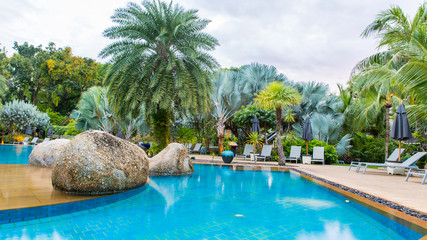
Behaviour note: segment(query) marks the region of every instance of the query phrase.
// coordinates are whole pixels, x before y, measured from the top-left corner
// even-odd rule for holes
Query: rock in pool
[[[152,158],[150,160],[150,176],[163,175],[185,175],[192,174],[194,171],[193,165],[190,159],[188,152],[186,148],[183,144],[175,143],[171,143],[163,150]]]
[[[76,136],[63,148],[57,160],[54,164],[52,172],[52,184],[55,189],[69,193],[87,195],[109,194],[123,191],[139,187],[145,185],[148,180],[149,162],[146,153],[136,145],[132,143],[102,131],[93,130],[87,131]]]
[[[29,165],[34,166],[41,167],[52,168],[54,162],[58,157],[63,147],[71,141],[67,139],[55,139],[57,140],[53,140],[46,142],[41,143],[35,146],[31,153],[29,157]]]

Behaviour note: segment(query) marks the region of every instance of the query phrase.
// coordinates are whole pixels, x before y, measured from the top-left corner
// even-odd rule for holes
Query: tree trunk
[[[281,139],[281,135],[280,131],[281,125],[282,115],[281,113],[282,111],[280,107],[276,108],[276,136],[278,151],[279,161],[279,165],[284,166],[285,164],[285,159],[282,142]]]
[[[218,142],[219,155],[221,155],[223,151],[223,146],[224,130],[225,126],[224,124],[220,124],[217,126]]]
[[[385,105],[386,109],[386,115],[385,119],[386,123],[385,130],[385,160],[389,159],[388,158],[389,139],[390,132],[389,125],[390,115],[389,111],[391,107],[391,103],[387,102]]]
[[[166,110],[158,108],[156,112],[152,114],[153,125],[153,132],[154,138],[157,143],[159,148],[158,150],[160,151],[167,147],[169,143],[169,117],[170,115]]]

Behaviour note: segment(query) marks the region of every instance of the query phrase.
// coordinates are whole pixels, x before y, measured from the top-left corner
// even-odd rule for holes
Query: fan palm
[[[281,137],[282,110],[283,108],[293,106],[301,102],[302,98],[301,96],[295,88],[286,85],[282,82],[276,82],[276,81],[268,84],[264,89],[260,90],[259,94],[256,94],[255,103],[267,109],[276,109],[276,136],[278,149],[279,161],[279,165],[285,165],[285,159]]]
[[[144,105],[147,113],[151,113],[151,118],[154,124],[154,134],[160,147],[165,147],[168,142],[169,123],[173,111],[187,112],[208,111],[209,99],[212,87],[210,72],[220,66],[208,52],[214,49],[218,44],[218,40],[202,31],[211,21],[197,17],[197,10],[186,10],[179,5],[160,1],[143,1],[142,6],[135,3],[128,3],[126,8],[116,9],[112,19],[116,25],[105,30],[103,34],[114,42],[103,49],[99,55],[104,58],[111,57],[112,65],[106,77],[105,83],[109,85],[112,103],[117,107],[116,111],[123,116],[129,113],[134,117],[138,116],[142,105]]]

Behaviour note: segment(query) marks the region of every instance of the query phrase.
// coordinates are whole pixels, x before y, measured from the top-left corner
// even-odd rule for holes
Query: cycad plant
[[[249,144],[253,145],[254,149],[254,152],[257,152],[257,147],[259,146],[261,149],[263,145],[263,140],[261,135],[256,132],[253,132],[248,135],[248,137],[246,143]]]
[[[292,87],[287,85],[282,82],[271,82],[264,89],[260,90],[259,94],[256,94],[255,103],[256,104],[267,109],[275,109],[276,113],[276,137],[278,149],[279,161],[279,165],[285,165],[285,159],[281,137],[282,110],[284,108],[292,106],[301,102],[302,98],[298,91]]]
[[[212,50],[218,45],[218,41],[209,34],[202,32],[211,21],[197,17],[197,10],[186,10],[177,4],[154,1],[143,1],[141,5],[134,3],[128,3],[127,7],[117,9],[111,19],[116,25],[105,30],[103,34],[114,42],[106,47],[101,51],[100,56],[104,58],[111,57],[112,65],[106,77],[105,83],[109,86],[111,100],[120,116],[124,116],[130,113],[133,118],[140,114],[141,105],[145,106],[146,113],[153,123],[156,140],[161,148],[167,146],[170,121],[174,111],[195,113],[199,110],[203,112],[208,110],[212,85],[209,73],[220,66],[208,52]]]

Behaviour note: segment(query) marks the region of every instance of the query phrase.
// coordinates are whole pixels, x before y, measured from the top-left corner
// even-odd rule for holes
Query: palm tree
[[[427,7],[427,1],[421,5],[412,21],[404,13],[400,7],[392,7],[386,11],[382,11],[372,23],[368,25],[362,34],[363,38],[373,35],[380,39],[378,48],[387,47],[386,51],[375,54],[363,60],[357,64],[353,70],[350,83],[353,89],[360,89],[359,95],[362,99],[372,97],[374,91],[378,95],[375,102],[364,101],[369,104],[359,116],[372,116],[373,112],[379,113],[378,105],[382,105],[386,108],[385,125],[385,159],[388,156],[390,109],[393,105],[391,99],[399,97],[403,98],[409,96],[404,92],[410,92],[415,95],[420,92],[419,84],[416,89],[412,88],[417,84],[411,86],[415,79],[422,81],[421,79],[425,78],[426,66],[418,63],[425,61],[427,38],[426,40]],[[422,93],[421,99],[426,97],[423,91]],[[406,87],[407,91],[403,91]]]
[[[293,106],[301,102],[302,98],[298,91],[292,87],[286,85],[282,82],[271,82],[264,89],[260,90],[259,94],[256,94],[255,103],[267,109],[276,109],[276,136],[278,148],[279,161],[279,165],[285,165],[285,159],[281,137],[282,110],[283,108]]]
[[[115,111],[123,116],[131,113],[132,117],[137,117],[143,104],[154,125],[154,135],[160,147],[164,147],[168,144],[169,126],[173,111],[194,113],[208,110],[212,85],[209,73],[220,66],[208,52],[212,50],[218,45],[218,40],[202,31],[210,21],[197,17],[197,10],[186,10],[177,4],[154,1],[143,1],[142,6],[135,3],[128,3],[126,8],[116,9],[112,19],[116,25],[105,30],[103,34],[114,42],[103,49],[99,55],[104,58],[111,57],[112,65],[106,77],[105,83],[109,86],[112,101],[116,107]]]
[[[83,93],[77,105],[77,109],[72,113],[72,117],[77,119],[75,127],[80,130],[98,129],[102,130],[106,132],[112,133],[115,126],[117,122],[117,119],[113,112],[113,108],[109,102],[107,96],[108,90],[104,87],[94,86],[96,87],[92,87]]]

